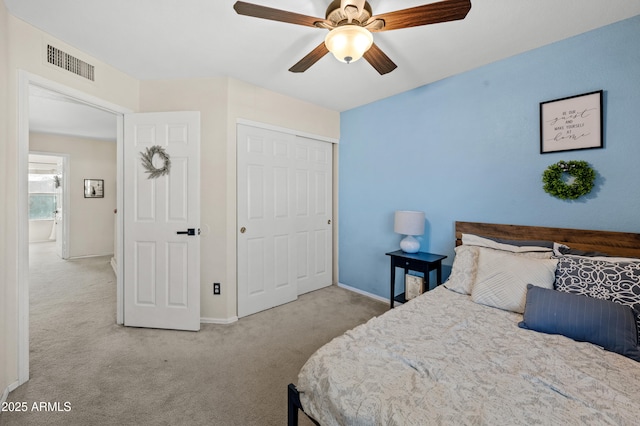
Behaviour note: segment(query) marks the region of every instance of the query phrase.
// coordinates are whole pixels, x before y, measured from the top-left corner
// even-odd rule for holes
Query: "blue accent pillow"
[[[640,263],[634,262],[612,262],[591,258],[575,256],[559,256],[558,260],[554,288],[562,292],[585,295],[594,298],[606,300],[629,306],[634,309],[637,315],[640,311]],[[640,316],[637,317],[639,336],[637,336],[640,342]]]
[[[632,308],[615,302],[538,287],[528,284],[523,321],[518,324],[519,327],[549,334],[560,334],[580,342],[589,342],[602,347],[606,350],[615,352],[640,362],[640,350],[638,346],[638,335],[636,323],[636,316]]]

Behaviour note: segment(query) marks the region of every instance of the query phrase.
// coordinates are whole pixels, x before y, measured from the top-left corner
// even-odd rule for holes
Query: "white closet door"
[[[244,125],[238,125],[237,133],[238,165],[237,169],[238,231],[238,316],[242,317],[295,300],[298,294],[331,284],[331,234],[331,144],[295,136],[291,134]]]
[[[296,137],[295,150],[295,189],[296,193],[295,210],[296,254],[298,294],[309,292],[330,285],[332,280],[332,227],[331,223],[332,211],[332,144],[302,137]]]

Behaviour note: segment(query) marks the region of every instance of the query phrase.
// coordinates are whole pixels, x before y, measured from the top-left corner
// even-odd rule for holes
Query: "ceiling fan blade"
[[[372,17],[369,22],[379,19],[383,20],[385,24],[381,29],[372,29],[372,31],[385,31],[405,28],[464,19],[471,8],[471,0],[445,0],[438,2],[424,5],[382,14]]]
[[[374,43],[373,43],[370,49],[363,55],[364,59],[368,61],[379,73],[381,75],[387,74],[397,68],[397,65]]]
[[[318,61],[323,57],[329,52],[324,42],[324,41],[314,49],[297,63],[289,69],[290,72],[299,73],[304,72]]]
[[[299,25],[315,27],[317,22],[323,22],[323,19],[282,10],[254,4],[241,1],[237,1],[233,7],[238,14],[253,17],[277,21]]]

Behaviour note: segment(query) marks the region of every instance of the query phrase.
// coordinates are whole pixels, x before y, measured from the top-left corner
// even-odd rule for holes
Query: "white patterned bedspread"
[[[480,425],[583,425],[640,425],[640,363],[587,343],[579,343],[564,337],[520,329],[517,325],[523,315],[475,304],[468,296],[457,294],[441,286],[340,336],[321,348],[309,359],[300,372],[297,385],[304,411],[323,425],[426,425],[449,424]]]

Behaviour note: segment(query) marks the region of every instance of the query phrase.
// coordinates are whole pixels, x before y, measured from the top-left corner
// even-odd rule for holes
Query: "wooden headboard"
[[[640,234],[608,231],[587,230],[530,226],[464,222],[457,221],[455,225],[456,231],[456,246],[461,244],[462,233],[514,240],[540,240],[557,242],[578,250],[601,252],[609,255],[640,258]]]

